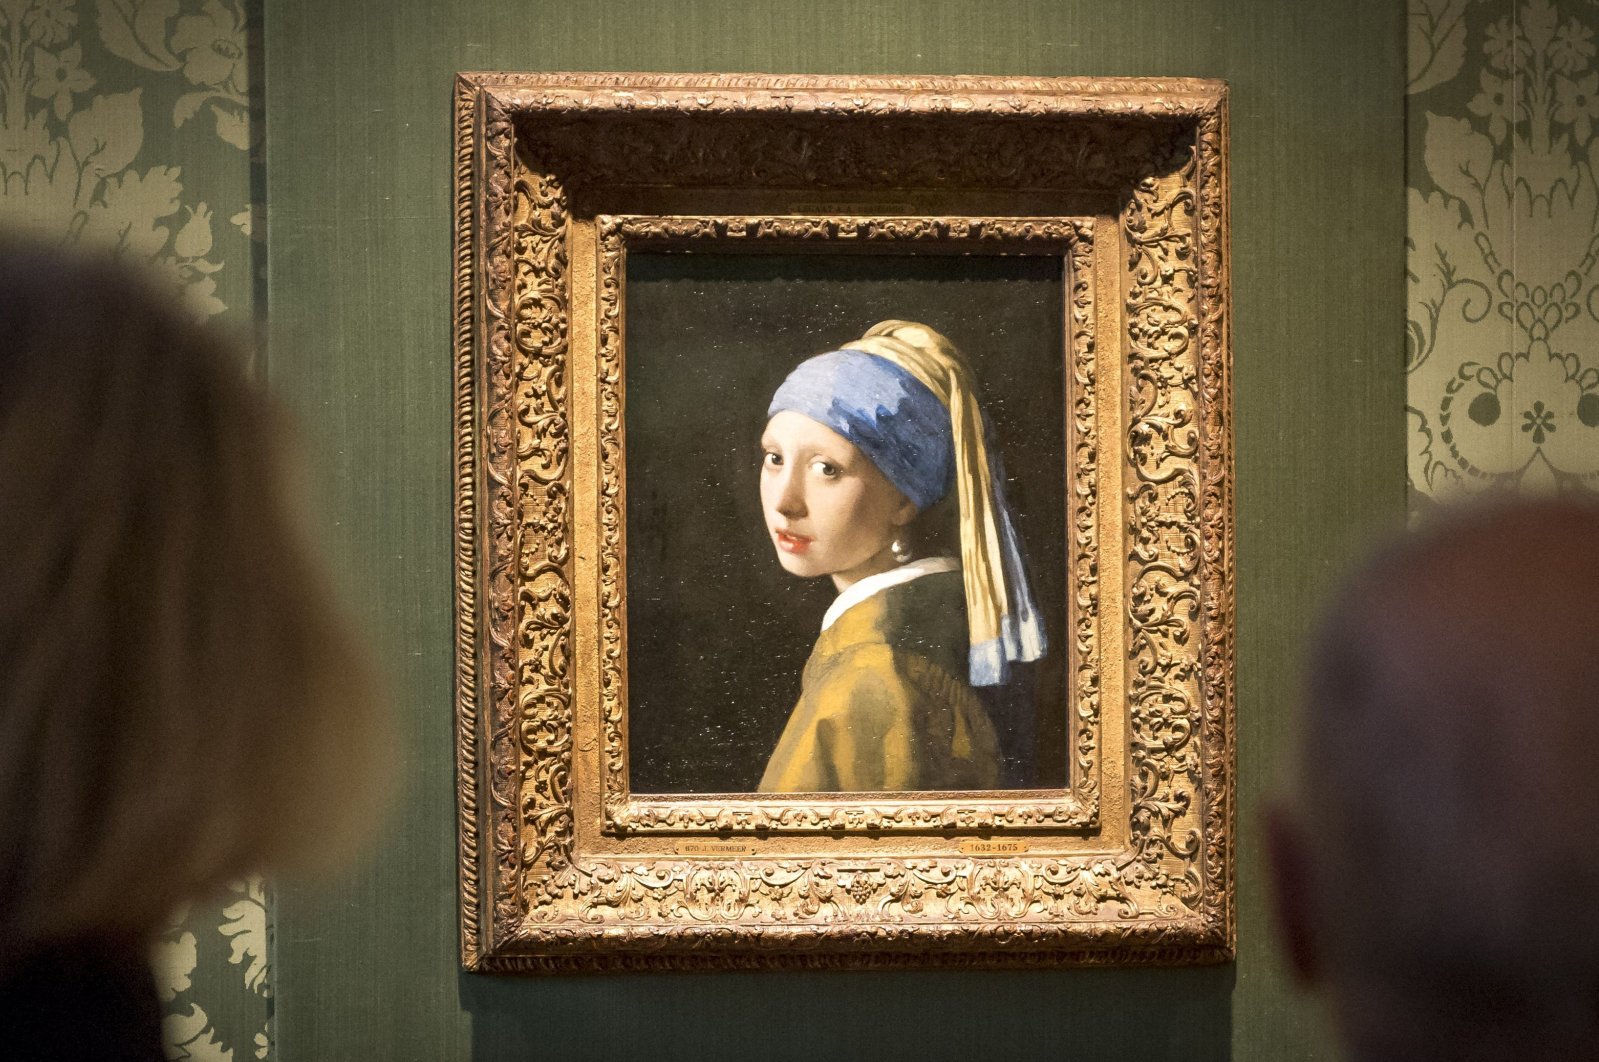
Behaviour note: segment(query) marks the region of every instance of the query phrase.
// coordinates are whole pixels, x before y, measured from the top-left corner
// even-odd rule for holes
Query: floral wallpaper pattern
[[[264,235],[253,222],[260,212],[252,194],[261,171],[259,95],[251,95],[251,39],[257,31],[259,10],[241,0],[0,0],[0,228],[54,241],[99,248],[149,266],[181,292],[200,318],[221,318],[248,332],[263,312]],[[153,961],[164,1010],[163,1030],[168,1058],[228,1062],[271,1057],[271,1000],[267,904],[261,881],[238,882],[220,899],[179,912],[156,944]]]
[[[247,321],[252,312],[251,202],[251,123],[244,12],[238,0],[96,0],[0,0],[0,225],[67,242],[104,247],[153,267],[184,291],[199,315],[219,315],[230,308]],[[200,129],[202,110],[210,116],[210,131]]]
[[[1414,505],[1497,486],[1527,490],[1584,491],[1599,488],[1599,204],[1599,63],[1595,62],[1599,4],[1585,0],[1409,0],[1408,171],[1408,469]]]

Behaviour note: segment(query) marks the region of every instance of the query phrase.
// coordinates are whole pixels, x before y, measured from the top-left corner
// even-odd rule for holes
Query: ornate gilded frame
[[[528,972],[669,966],[999,964],[1222,961],[1233,955],[1232,516],[1224,85],[1208,81],[588,74],[461,74],[456,91],[455,325],[457,725],[462,963],[467,969]],[[778,248],[817,242],[960,254],[967,246],[1067,259],[1066,336],[1071,632],[1072,776],[1068,790],[937,794],[638,797],[627,790],[624,367],[625,256],[637,245]]]

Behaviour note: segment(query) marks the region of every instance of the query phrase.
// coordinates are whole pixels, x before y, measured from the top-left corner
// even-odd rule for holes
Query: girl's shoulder
[[[914,654],[938,663],[964,662],[967,644],[964,586],[960,570],[933,573],[886,588],[848,609],[823,635],[817,644],[817,655],[837,656],[867,645],[884,645],[892,652]]]

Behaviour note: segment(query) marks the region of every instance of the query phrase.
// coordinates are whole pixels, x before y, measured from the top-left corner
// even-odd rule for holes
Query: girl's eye
[[[763,455],[762,463],[766,466],[773,467],[780,467],[783,462],[781,454],[773,451],[766,451]]]
[[[831,463],[824,461],[818,461],[813,466],[822,476],[829,478],[833,478],[837,476],[840,471],[839,467]]]

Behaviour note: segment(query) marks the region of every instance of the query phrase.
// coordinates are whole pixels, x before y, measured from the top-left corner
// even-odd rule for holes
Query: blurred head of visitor
[[[285,417],[253,381],[240,348],[120,265],[31,246],[0,244],[0,977],[49,956],[139,951],[176,905],[248,872],[325,866],[370,829],[388,769],[390,730],[367,649],[353,631],[310,544]]]
[[[1500,501],[1446,511],[1380,548],[1347,580],[1324,619],[1313,648],[1294,786],[1268,816],[1272,869],[1285,945],[1297,974],[1321,995],[1352,1059],[1429,1060],[1599,1058],[1599,627],[1599,506],[1572,500]]]

